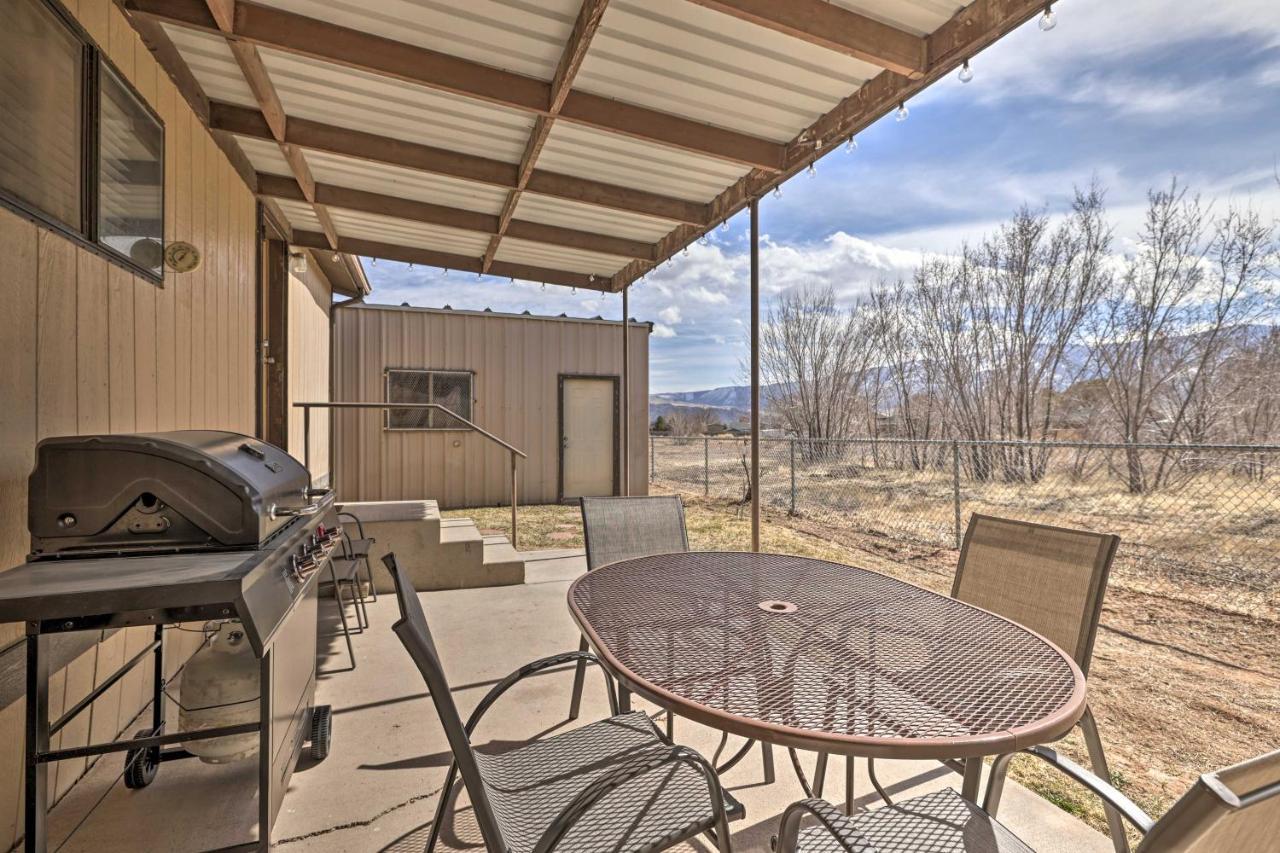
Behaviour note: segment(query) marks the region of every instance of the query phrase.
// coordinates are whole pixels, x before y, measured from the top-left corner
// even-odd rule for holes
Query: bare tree
[[[761,329],[761,369],[768,405],[791,432],[803,439],[824,439],[844,437],[854,432],[864,415],[860,405],[865,398],[863,392],[873,360],[873,325],[871,316],[861,305],[848,310],[838,306],[833,287],[803,288],[783,295],[770,307]],[[820,453],[819,446],[805,442],[805,453]]]
[[[1273,230],[1256,213],[1232,209],[1214,222],[1198,197],[1191,197],[1175,182],[1167,190],[1152,192],[1138,250],[1099,309],[1094,356],[1105,377],[1109,401],[1124,442],[1176,442],[1186,438],[1189,419],[1209,388],[1230,342],[1231,332],[1256,321],[1272,308],[1272,290],[1268,283],[1266,261],[1274,252]],[[1128,490],[1136,494],[1160,487],[1168,474],[1174,457],[1169,451],[1161,453],[1152,472],[1137,448],[1126,453],[1126,478]]]

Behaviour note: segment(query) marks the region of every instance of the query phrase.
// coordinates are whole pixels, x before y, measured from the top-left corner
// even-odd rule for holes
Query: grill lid
[[[307,470],[284,450],[254,438],[232,432],[195,430],[158,433],[45,438],[36,448],[36,465],[29,479],[29,527],[32,538],[32,559],[83,554],[129,553],[257,547],[288,521],[289,516],[310,513],[310,482]]]

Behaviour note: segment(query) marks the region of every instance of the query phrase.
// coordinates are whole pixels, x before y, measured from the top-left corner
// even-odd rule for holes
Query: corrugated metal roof
[[[575,84],[576,88],[785,143],[880,70],[876,66],[830,51],[816,50],[808,43],[682,0],[612,0]]]
[[[468,0],[460,3],[437,0],[273,0],[269,5],[329,22],[542,79],[551,79],[578,12],[580,0]]]
[[[164,30],[181,54],[204,92],[210,99],[243,105],[255,105],[256,101],[232,52],[224,39],[197,31],[166,25]]]
[[[629,258],[538,243],[507,237],[500,242],[495,260],[605,276],[611,276],[630,262]]]
[[[305,149],[304,153],[316,182],[496,215],[500,212],[508,192],[501,188],[400,167],[376,164],[327,152]]]
[[[602,208],[596,206],[528,193],[521,195],[515,214],[516,218],[552,225],[654,243],[679,224],[672,221]]]
[[[598,104],[595,118],[581,97],[572,118],[555,118],[535,169],[575,179],[557,182],[542,175],[544,196],[526,190],[520,197],[515,218],[656,245],[680,224],[673,220],[617,209],[632,206],[703,222],[700,205],[715,201],[752,170],[744,162],[768,166],[780,150],[757,140],[786,145],[882,71],[878,65],[686,0],[610,0],[571,89],[754,138],[731,155],[733,141],[713,129],[663,143],[639,137],[649,131],[643,122],[627,131],[599,129],[620,119]],[[308,149],[303,154],[317,183],[496,215],[502,210],[536,122],[525,90],[522,110],[442,90],[467,88],[464,80],[433,87],[349,67],[351,56],[325,61],[259,44],[261,58],[288,116],[478,157],[494,162],[419,160],[426,169],[482,177],[487,184],[379,162],[424,153],[387,144],[369,160]],[[583,0],[254,0],[263,5],[544,81],[553,79]],[[330,207],[339,236],[481,257],[489,245],[489,235]],[[255,107],[256,101],[223,38],[166,24],[165,29],[210,99]],[[933,33],[974,0],[829,0],[834,4],[918,36]],[[496,258],[572,273],[610,275],[630,265],[629,259],[503,236]],[[257,171],[290,176],[290,166],[273,142],[239,138],[246,155]],[[297,229],[319,228],[311,205],[282,200],[279,207]],[[982,0],[993,4],[996,18],[1035,14],[1033,5]],[[911,63],[911,45],[897,45],[897,62]],[[784,163],[789,171],[803,165],[793,157]],[[502,102],[501,91],[484,96]],[[575,275],[560,280],[580,284]]]
[[[374,214],[351,211],[339,208],[330,208],[331,217],[339,234],[347,237],[478,257],[482,256],[488,245],[488,237],[484,234],[446,227],[413,222]]]
[[[289,221],[289,225],[296,230],[320,232],[322,227],[311,205],[305,202],[288,200],[278,200],[277,203],[281,211]]]
[[[512,162],[521,157],[535,118],[531,115],[361,71],[264,48],[261,55],[287,115],[371,133]]]
[[[709,201],[748,171],[747,167],[688,152],[566,122],[556,122],[538,161],[539,168],[698,202]]]

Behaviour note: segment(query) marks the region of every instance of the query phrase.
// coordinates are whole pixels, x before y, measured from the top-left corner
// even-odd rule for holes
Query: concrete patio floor
[[[329,639],[319,682],[317,702],[334,706],[333,749],[327,760],[312,766],[304,756],[275,827],[276,846],[287,851],[423,851],[450,756],[436,714],[420,677],[389,627],[398,615],[392,595],[383,594],[369,609],[372,628],[356,638],[357,670],[346,671],[345,649]],[[191,760],[165,764],[152,787],[128,791],[119,780],[121,757],[108,755],[54,808],[49,825],[50,851],[201,851],[233,846],[256,837],[256,764],[209,766]],[[568,582],[586,567],[580,551],[530,553],[527,582],[521,586],[433,592],[422,597],[463,716],[495,681],[528,660],[577,647],[578,634],[564,604]],[[474,739],[485,750],[564,730],[572,674],[559,672],[531,678],[493,707]],[[776,749],[777,782],[765,786],[758,749],[724,776],[724,782],[746,806],[747,818],[733,824],[735,851],[767,851],[782,809],[803,796],[784,750]],[[1067,853],[1107,853],[1110,841],[1038,796],[1010,782],[1004,796],[1001,819],[1037,850]],[[934,763],[879,762],[880,773],[891,793],[904,798],[948,786],[959,788],[959,776]],[[441,849],[480,848],[479,834],[464,796],[455,817],[445,820]],[[678,719],[676,739],[711,756],[720,738],[715,732]],[[599,675],[588,680],[582,721],[608,715]],[[843,762],[833,758],[825,796],[843,802]],[[861,761],[855,788],[864,807],[878,805]],[[710,850],[710,845],[697,840],[683,849]],[[332,601],[322,607],[334,622]],[[813,757],[803,756],[808,772]]]

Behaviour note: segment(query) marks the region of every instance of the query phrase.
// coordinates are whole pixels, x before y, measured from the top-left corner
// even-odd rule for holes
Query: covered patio
[[[358,669],[321,678],[317,701],[333,703],[336,733],[332,753],[322,763],[299,767],[275,828],[276,847],[285,850],[348,851],[423,851],[451,754],[419,676],[388,626],[398,615],[392,596],[384,595],[369,608],[373,631],[357,638]],[[162,782],[140,792],[111,785],[119,768],[105,760],[50,814],[50,847],[57,847],[99,799],[101,803],[61,850],[110,852],[136,849],[139,838],[146,838],[151,849],[180,850],[217,849],[235,844],[253,832],[254,773],[251,763],[217,767],[172,765]],[[460,707],[471,708],[498,679],[532,659],[574,648],[578,634],[563,605],[568,584],[586,569],[581,551],[528,552],[525,585],[421,594]],[[532,678],[496,706],[474,738],[481,751],[501,752],[533,738],[562,732],[609,714],[599,675],[589,676],[580,723],[566,722],[572,668]],[[758,750],[723,776],[726,787],[746,806],[747,818],[732,825],[734,850],[767,852],[783,809],[804,795],[780,748],[776,783],[764,784]],[[1036,850],[1051,853],[1105,853],[1113,848],[1107,838],[1022,786],[1009,782],[1000,819]],[[957,774],[934,762],[881,762],[878,774],[892,796],[903,799],[960,783]],[[447,819],[437,849],[476,849],[483,846],[464,793],[453,816]],[[709,756],[717,751],[719,732],[681,720],[678,739]],[[876,807],[879,800],[860,761],[855,790],[858,807]],[[345,666],[345,652],[334,643],[320,661],[322,670]],[[826,796],[843,800],[843,771],[833,763]],[[712,850],[704,838],[677,849]],[[638,706],[659,718],[658,709],[641,701]],[[734,737],[724,752],[736,751],[742,739]]]

